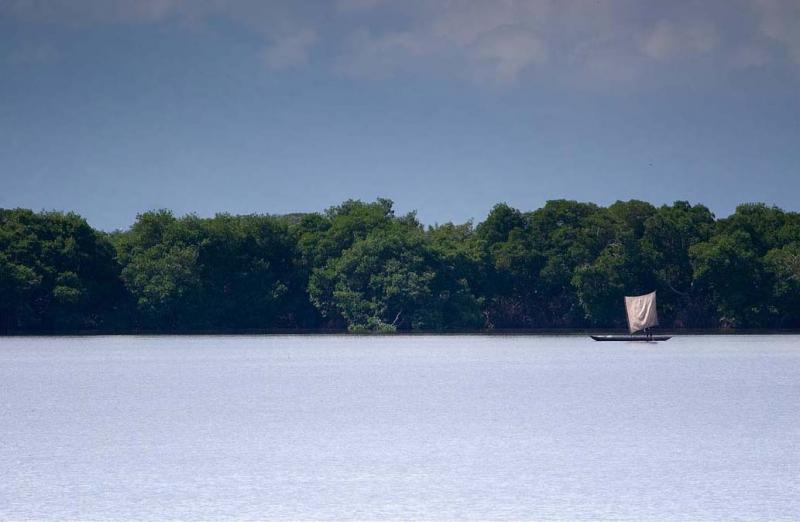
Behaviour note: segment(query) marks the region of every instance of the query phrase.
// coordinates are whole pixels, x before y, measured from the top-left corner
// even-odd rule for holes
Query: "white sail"
[[[658,325],[658,320],[656,308],[656,291],[649,294],[638,296],[626,296],[625,300],[630,334],[653,326]]]

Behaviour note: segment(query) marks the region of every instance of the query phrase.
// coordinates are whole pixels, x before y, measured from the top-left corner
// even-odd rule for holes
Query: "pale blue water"
[[[679,337],[660,344],[597,343],[583,337],[415,336],[390,337],[305,336],[156,337],[0,338],[0,519],[315,519],[800,520],[800,336]]]

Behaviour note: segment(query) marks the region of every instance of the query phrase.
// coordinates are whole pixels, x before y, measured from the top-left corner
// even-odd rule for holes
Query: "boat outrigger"
[[[625,302],[630,335],[591,335],[590,337],[597,341],[643,341],[648,342],[669,340],[672,336],[660,335],[653,335],[649,329],[654,326],[658,326],[658,320],[656,306],[656,291],[651,293],[639,296],[625,296]],[[644,332],[637,335],[633,335],[638,332]]]

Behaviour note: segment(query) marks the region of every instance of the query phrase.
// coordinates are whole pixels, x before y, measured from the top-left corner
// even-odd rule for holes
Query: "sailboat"
[[[637,296],[625,296],[625,303],[630,335],[591,335],[591,338],[597,341],[665,341],[670,339],[670,336],[660,335],[654,335],[648,330],[652,327],[658,325],[658,319],[656,305],[656,291],[648,294]],[[644,332],[637,335],[636,332]]]

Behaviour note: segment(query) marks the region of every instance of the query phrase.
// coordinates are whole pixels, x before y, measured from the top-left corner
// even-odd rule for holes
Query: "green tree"
[[[343,317],[351,330],[393,331],[397,329],[441,329],[451,327],[479,326],[481,319],[478,306],[465,281],[453,279],[452,274],[442,270],[441,262],[426,245],[421,230],[410,230],[401,224],[389,228],[375,230],[343,252],[341,256],[330,260],[326,266],[312,274],[309,287],[312,301],[327,315],[338,313]]]
[[[544,263],[539,273],[539,291],[543,306],[544,317],[543,324],[550,327],[580,327],[586,325],[585,312],[580,302],[572,280],[578,267],[591,262],[607,242],[608,233],[603,222],[592,220],[600,210],[595,204],[564,200],[547,201],[545,206],[530,213],[528,217],[532,237],[536,248],[544,257]]]
[[[766,268],[770,273],[773,282],[772,295],[772,303],[777,311],[778,319],[777,326],[796,328],[800,327],[800,242],[793,242],[782,247],[770,250],[764,258]]]
[[[42,331],[113,328],[125,325],[121,308],[125,300],[124,289],[118,279],[118,267],[114,260],[113,249],[105,236],[95,231],[79,215],[54,212],[37,213],[22,209],[8,210],[0,209],[0,287],[3,303],[0,307],[0,327],[7,331]]]
[[[141,326],[152,329],[175,329],[183,327],[195,327],[196,308],[200,286],[197,219],[179,221],[167,210],[141,214],[129,232],[117,238],[118,255],[123,267],[121,273],[122,279],[135,300]]]
[[[122,270],[122,278],[136,301],[141,326],[153,329],[235,329],[292,327],[302,324],[303,314],[310,310],[305,292],[305,281],[296,267],[297,256],[294,239],[285,220],[268,216],[235,216],[221,214],[207,220],[193,216],[177,219],[168,210],[141,214],[131,230],[116,239]]]
[[[486,318],[486,326],[493,328],[527,328],[541,326],[546,322],[540,291],[540,273],[545,261],[532,235],[529,217],[505,204],[495,205],[485,221],[476,228],[476,237],[484,253],[485,279],[479,287],[484,294],[484,311]]]
[[[732,215],[718,221],[705,206],[679,202],[658,208],[640,200],[620,201],[606,207],[566,200],[548,201],[542,208],[526,213],[502,203],[494,207],[483,222],[422,227],[414,214],[396,216],[390,199],[371,202],[349,200],[320,214],[260,215],[175,218],[168,210],[141,214],[129,230],[108,234],[94,230],[76,214],[0,209],[0,332],[145,328],[159,331],[345,327],[355,330],[433,330],[483,328],[528,328],[623,327],[625,320],[622,296],[658,290],[660,323],[667,326],[800,327],[800,214],[760,204],[740,205]]]
[[[329,259],[337,257],[359,239],[363,239],[374,230],[384,228],[398,220],[394,214],[392,201],[387,199],[379,199],[373,203],[366,203],[356,200],[350,200],[327,210],[324,216],[312,215],[304,217],[300,224],[300,233],[299,244],[301,253],[307,265],[321,268]],[[412,214],[401,219],[413,228],[420,228]]]
[[[709,326],[708,319],[714,314],[709,308],[709,301],[702,292],[698,292],[694,285],[693,269],[689,251],[692,246],[708,240],[714,232],[715,223],[713,214],[703,205],[692,205],[684,201],[679,201],[670,206],[662,206],[646,221],[641,244],[642,255],[654,272],[657,280],[656,286],[660,291],[658,300],[660,317],[663,325],[699,327]]]
[[[698,290],[708,296],[716,313],[716,321],[720,326],[737,327],[763,327],[769,324],[770,309],[767,305],[770,291],[772,285],[762,259],[758,256],[751,235],[740,229],[713,236],[707,241],[694,245],[689,249],[694,269],[694,283]]]
[[[587,218],[578,242],[589,259],[576,267],[571,282],[584,312],[584,319],[593,326],[620,327],[627,324],[623,305],[625,295],[645,293],[657,289],[655,275],[647,257],[642,254],[641,242],[648,220],[654,216],[656,210],[648,203],[632,200],[627,202],[618,201],[606,209],[600,209]]]

